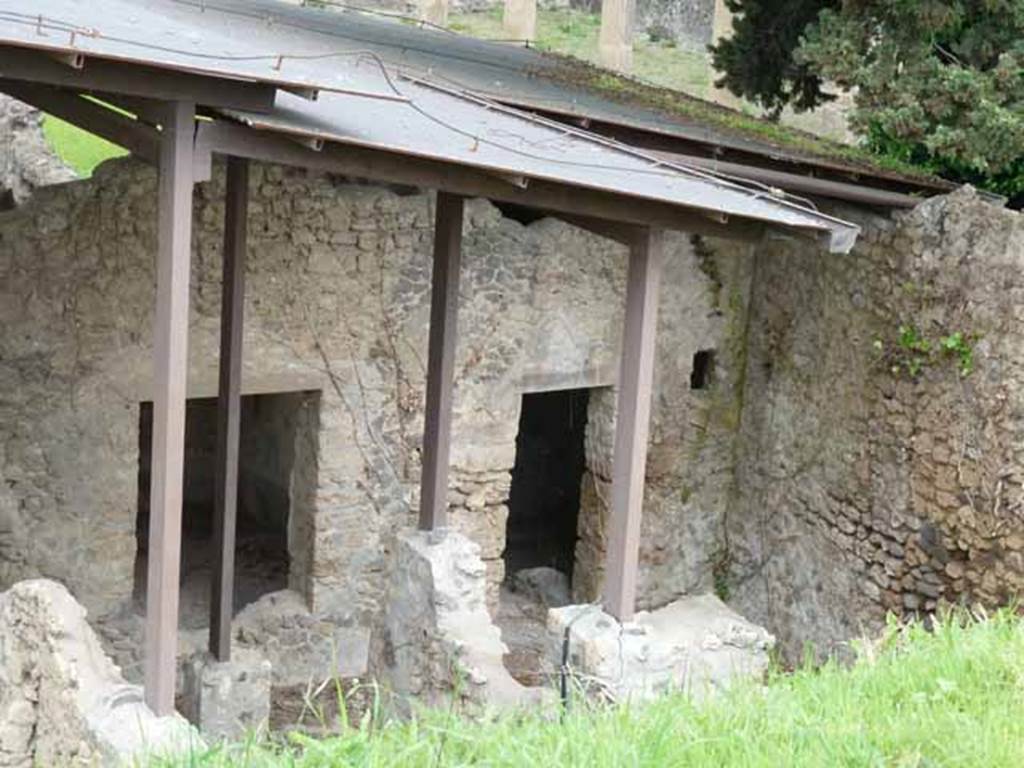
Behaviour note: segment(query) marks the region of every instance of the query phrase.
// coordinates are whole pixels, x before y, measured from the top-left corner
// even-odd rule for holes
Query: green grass
[[[634,50],[634,73],[639,77],[656,84],[681,90],[694,95],[705,95],[710,84],[710,70],[706,55],[680,48],[669,42],[652,42],[644,34],[637,38]],[[537,20],[537,39],[534,44],[538,49],[561,54],[594,63],[598,57],[599,15],[576,10],[539,10]],[[454,14],[450,17],[449,26],[452,30],[483,39],[501,40],[505,35],[502,26],[502,7],[486,11]]]
[[[43,131],[50,145],[65,164],[72,168],[80,177],[89,177],[97,165],[108,159],[128,154],[122,148],[55,117],[46,114],[43,123]]]
[[[931,632],[919,623],[891,627],[880,641],[861,645],[859,659],[850,669],[834,664],[771,675],[766,685],[741,686],[701,707],[680,696],[669,696],[644,706],[576,707],[561,722],[552,711],[471,721],[446,712],[427,712],[408,722],[366,720],[361,724],[344,728],[340,735],[319,740],[295,736],[279,744],[253,739],[244,744],[218,747],[177,764],[221,768],[319,768],[349,766],[385,768],[558,766],[562,768],[725,766],[777,768],[793,766],[888,766],[903,768],[931,768],[939,766],[1017,767],[1024,765],[1024,622],[1006,610],[986,620],[946,619]]]

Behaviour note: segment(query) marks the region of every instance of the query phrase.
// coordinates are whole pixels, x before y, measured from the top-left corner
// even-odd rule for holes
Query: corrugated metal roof
[[[89,29],[93,33],[63,40],[80,53],[142,64],[273,82],[266,74],[274,67],[309,86],[324,88],[316,102],[279,92],[274,110],[268,114],[223,110],[224,115],[256,129],[410,155],[526,179],[540,179],[620,194],[637,201],[655,200],[703,211],[826,233],[833,251],[847,252],[857,237],[858,227],[773,195],[768,189],[741,185],[704,170],[665,163],[634,149],[436,83],[400,75],[387,67],[375,51],[340,45],[337,38],[285,21],[293,15],[275,16],[261,10],[294,11],[277,3],[218,0],[191,2],[184,0],[92,0],[83,4],[65,0],[48,0],[43,20],[51,27],[34,29],[25,14],[13,15],[11,0],[0,0],[0,44],[26,45],[33,35],[61,37],[53,28],[59,21],[70,29]],[[124,16],[115,22],[106,20],[116,12]],[[48,39],[52,51],[61,40]],[[331,89],[343,83],[343,92]]]

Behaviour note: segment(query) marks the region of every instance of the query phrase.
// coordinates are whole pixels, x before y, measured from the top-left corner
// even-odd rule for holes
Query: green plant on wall
[[[731,589],[729,581],[729,575],[732,563],[731,556],[727,544],[723,544],[713,555],[711,565],[714,594],[723,602],[727,602],[731,596]]]
[[[957,358],[959,370],[962,376],[968,376],[974,369],[974,353],[972,341],[959,330],[949,335],[939,338],[940,349],[947,355]]]
[[[935,337],[929,337],[916,325],[901,324],[898,328],[895,342],[888,343],[881,338],[876,338],[873,345],[881,361],[886,364],[893,375],[905,374],[913,379],[918,377],[926,367],[945,361],[954,361],[961,377],[968,377],[974,371],[974,344],[977,340],[976,336],[959,330]]]

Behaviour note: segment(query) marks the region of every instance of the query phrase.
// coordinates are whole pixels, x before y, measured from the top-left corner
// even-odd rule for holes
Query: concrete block
[[[206,652],[196,654],[186,664],[185,685],[182,691],[182,710],[186,717],[199,728],[201,734],[210,741],[237,740],[252,730],[266,727],[269,721],[272,674],[271,663],[260,653],[254,650],[235,648],[230,661],[218,662]]]

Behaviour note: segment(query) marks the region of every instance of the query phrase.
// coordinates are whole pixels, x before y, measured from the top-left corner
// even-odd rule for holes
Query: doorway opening
[[[586,463],[584,443],[590,392],[584,388],[523,395],[510,493],[504,557],[506,576],[499,603],[497,622],[510,650],[504,661],[511,674],[526,685],[538,685],[546,682],[551,671],[544,668],[546,634],[545,625],[547,608],[568,604],[576,545],[581,483]]]
[[[578,389],[526,394],[523,398],[516,447],[516,461],[512,474],[505,554],[506,573],[512,574],[524,569],[544,566],[554,568],[571,579],[577,531],[581,480],[585,466],[584,439],[590,390]]]
[[[309,447],[315,444],[315,428],[319,405],[319,392],[304,391],[242,396],[241,405],[238,498],[236,531],[234,613],[267,593],[288,588],[292,569],[305,567],[300,547],[312,523],[303,519],[311,515],[311,479],[316,475],[303,465],[310,461]],[[216,563],[213,529],[216,474],[217,398],[196,398],[186,402],[185,446],[179,617],[182,627],[194,629],[208,626],[212,573]],[[139,414],[138,509],[136,525],[137,547],[134,590],[137,606],[145,603],[148,558],[153,410],[151,402],[142,402]]]

